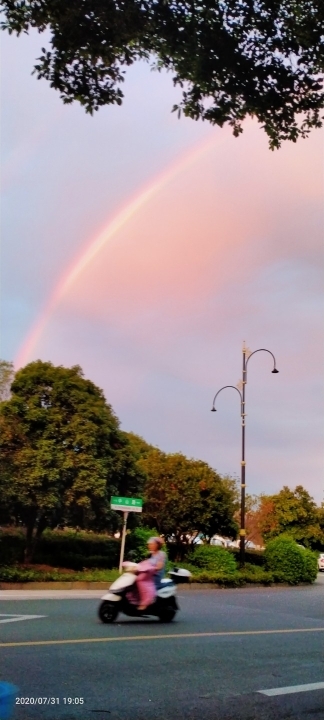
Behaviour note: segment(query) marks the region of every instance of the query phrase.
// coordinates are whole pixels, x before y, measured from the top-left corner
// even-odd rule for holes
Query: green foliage
[[[245,116],[256,117],[268,135],[271,147],[278,147],[283,139],[297,140],[298,136],[305,136],[311,128],[321,126],[321,112],[324,94],[322,80],[324,48],[323,38],[324,10],[322,0],[265,0],[255,3],[239,0],[217,1],[184,0],[180,2],[129,0],[125,3],[103,0],[89,0],[85,3],[62,0],[28,0],[2,0],[3,28],[18,35],[35,27],[50,34],[50,44],[43,49],[34,70],[38,78],[44,78],[59,92],[65,104],[78,100],[90,114],[104,104],[121,104],[123,97],[121,88],[126,68],[138,59],[153,60],[157,69],[171,71],[173,83],[182,89],[182,102],[173,109],[195,120],[203,119],[220,126],[228,122],[237,136],[241,131]]]
[[[269,540],[287,532],[297,542],[307,547],[319,549],[324,545],[324,528],[321,524],[321,509],[317,507],[315,502],[306,489],[299,485],[293,491],[285,485],[280,492],[275,495],[262,498],[262,504],[269,507],[268,513],[262,517],[261,527],[262,533],[266,540]]]
[[[265,565],[265,560],[264,551],[258,550],[245,550],[245,561],[251,565],[262,567]],[[227,550],[233,554],[237,562],[239,562],[240,550],[239,548],[230,548]]]
[[[6,507],[8,515],[22,521],[27,528],[27,551],[31,553],[33,533],[39,538],[45,527],[63,522],[82,527],[96,527],[100,529],[118,527],[120,520],[118,515],[109,510],[110,496],[115,494],[130,495],[138,491],[143,478],[135,463],[135,459],[128,441],[119,428],[119,423],[111,408],[106,402],[102,391],[89,380],[84,379],[80,367],[67,369],[38,361],[29,364],[17,373],[11,387],[12,395],[10,400],[0,404],[0,486],[2,498],[2,507]]]
[[[304,582],[313,582],[316,580],[318,572],[318,561],[317,554],[312,551],[308,549],[304,549]]]
[[[95,569],[90,571],[80,572],[62,572],[58,569],[54,568],[46,571],[34,568],[22,567],[12,567],[0,566],[0,582],[7,583],[42,582],[77,582],[81,581],[86,582],[113,582],[119,575],[118,570],[110,570],[106,571]]]
[[[227,587],[239,587],[244,586],[245,582],[243,578],[238,571],[229,573],[223,572],[214,572],[210,570],[202,570],[192,577],[192,582],[198,583],[202,583],[214,584],[220,587],[226,588]]]
[[[0,531],[0,555],[1,563],[5,565],[11,565],[15,563],[23,561],[26,542],[25,534],[21,531],[11,531],[13,532]]]
[[[237,568],[234,556],[225,549],[221,547],[206,545],[201,545],[196,547],[191,556],[190,555],[190,560],[193,565],[204,570],[216,573],[223,573],[228,574],[236,572]]]
[[[85,568],[113,568],[118,566],[120,550],[120,540],[106,536],[83,532],[67,531],[63,532],[46,530],[37,545],[33,559],[35,563],[78,570]],[[22,562],[26,545],[26,536],[21,532],[2,532],[0,536],[0,552],[1,562],[6,565]]]
[[[189,459],[180,453],[166,454],[153,447],[152,451],[145,448],[145,454],[138,459],[137,465],[146,477],[144,488],[144,504],[143,521],[150,526],[156,526],[160,534],[167,535],[175,533],[178,539],[185,534],[200,531],[208,535],[212,535],[217,532],[221,532],[230,537],[236,537],[238,527],[233,517],[237,505],[236,486],[235,481],[228,478],[222,478],[205,462],[197,460]]]
[[[84,568],[98,567],[113,568],[118,566],[120,547],[120,541],[110,537],[86,533],[64,532],[53,532],[47,531],[40,540],[35,553],[35,562],[48,564],[60,567],[82,570]]]
[[[125,557],[130,560],[134,562],[139,562],[145,558],[148,554],[148,550],[147,543],[150,537],[159,535],[155,529],[152,530],[146,527],[136,527],[126,538]]]
[[[246,563],[244,568],[240,569],[240,576],[244,579],[246,583],[259,583],[263,585],[271,585],[274,581],[274,577],[272,573],[257,566],[249,563]]]
[[[290,584],[297,584],[301,582],[310,583],[316,579],[317,573],[317,558],[316,554],[299,546],[294,540],[288,537],[282,536],[269,542],[266,547],[265,554],[266,567],[272,572],[276,580],[288,582]]]

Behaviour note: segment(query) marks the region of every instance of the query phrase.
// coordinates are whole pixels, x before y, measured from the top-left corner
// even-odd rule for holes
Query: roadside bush
[[[236,572],[237,568],[234,556],[222,547],[206,545],[199,545],[195,549],[188,558],[191,564],[201,569],[216,573],[222,573],[231,574]]]
[[[40,569],[23,567],[0,567],[0,583],[50,582],[70,582],[74,581],[97,582],[113,582],[119,575],[118,570],[104,570],[96,569],[79,572],[72,571],[63,573],[58,569],[54,568],[45,571]]]
[[[258,550],[253,550],[245,549],[245,559],[246,563],[247,563],[261,567],[265,567],[265,562],[264,551]],[[233,554],[238,563],[239,562],[240,550],[239,548],[228,548],[229,552],[233,553]]]
[[[18,530],[13,529],[11,530],[0,531],[0,554],[1,562],[8,565],[23,561],[25,544],[25,537],[24,533]]]
[[[250,583],[259,583],[265,585],[270,585],[274,582],[274,578],[273,573],[250,563],[246,563],[245,567],[240,570],[240,575],[244,578],[245,582]]]
[[[199,583],[203,583],[214,584],[224,588],[229,587],[235,588],[236,587],[240,587],[245,584],[245,580],[238,571],[228,573],[224,572],[213,572],[205,570],[200,572],[192,577],[192,582]]]
[[[79,554],[67,553],[62,552],[55,556],[51,555],[49,556],[42,553],[36,555],[35,564],[42,564],[69,569],[77,571],[81,571],[85,568],[97,568],[110,569],[118,564],[118,560],[112,564],[111,559],[100,555],[95,555],[87,556]]]
[[[158,536],[158,533],[156,529],[152,529],[145,527],[137,527],[128,535],[126,537],[125,558],[134,562],[139,562],[147,556],[148,552],[147,543],[150,537]],[[162,550],[166,551],[165,546]]]
[[[120,540],[106,536],[80,532],[70,531],[47,531],[41,538],[35,553],[34,562],[78,570],[82,570],[83,567],[94,567],[113,568],[118,566],[120,549]]]
[[[316,580],[318,572],[318,560],[317,553],[308,549],[303,550],[304,558],[304,578],[304,582],[308,582],[312,583]]]
[[[284,582],[291,584],[297,584],[301,582],[311,583],[316,579],[317,573],[317,561],[316,554],[299,546],[296,542],[288,537],[281,536],[276,538],[268,543],[265,552],[266,567],[273,573],[275,579]]]

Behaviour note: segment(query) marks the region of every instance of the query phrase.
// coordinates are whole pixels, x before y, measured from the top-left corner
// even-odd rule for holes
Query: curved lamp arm
[[[214,412],[216,412],[215,403],[217,397],[221,391],[227,388],[232,388],[236,390],[239,393],[241,401],[241,415],[243,412],[243,400],[242,395],[240,391],[237,387],[229,385],[230,386],[225,386],[220,389],[216,394],[213,401],[213,406],[211,411]]]
[[[276,362],[275,357],[272,352],[266,349],[262,348],[258,350],[252,352],[246,360],[246,364],[245,367],[247,368],[248,363],[250,358],[256,353],[262,351],[264,351],[268,353],[272,356],[274,363],[274,367],[272,371],[272,373],[279,373],[279,372],[276,367]]]

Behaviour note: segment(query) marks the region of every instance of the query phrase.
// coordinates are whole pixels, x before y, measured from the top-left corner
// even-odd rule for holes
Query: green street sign
[[[111,509],[115,510],[119,510],[129,512],[142,512],[143,503],[142,499],[116,496],[112,496],[111,499]]]

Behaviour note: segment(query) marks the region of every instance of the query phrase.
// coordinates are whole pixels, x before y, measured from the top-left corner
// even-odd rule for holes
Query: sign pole
[[[123,525],[120,554],[119,572],[122,573],[122,565],[124,557],[125,546],[126,532],[127,520],[129,512],[135,512],[142,513],[143,501],[141,498],[132,498],[128,497],[112,496],[110,506],[112,510],[119,511],[123,511]]]
[[[126,533],[127,520],[128,516],[128,512],[124,510],[123,515],[123,525],[122,536],[121,545],[120,556],[119,569],[119,573],[123,572],[122,571],[122,565],[124,558],[125,543]]]

